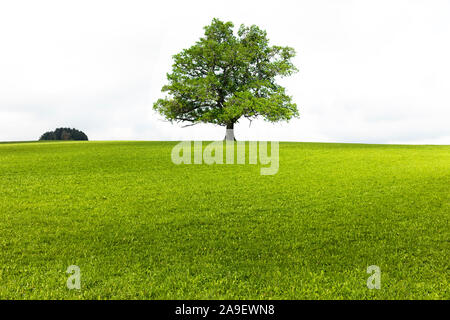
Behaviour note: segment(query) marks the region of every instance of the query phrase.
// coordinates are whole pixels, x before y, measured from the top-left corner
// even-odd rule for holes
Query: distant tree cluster
[[[88,139],[87,135],[81,131],[78,130],[73,128],[58,128],[53,131],[49,131],[44,133],[40,138],[39,140],[80,140],[87,141]]]

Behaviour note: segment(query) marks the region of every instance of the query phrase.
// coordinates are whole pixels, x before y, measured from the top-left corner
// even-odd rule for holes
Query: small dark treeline
[[[49,131],[44,133],[40,138],[39,140],[80,140],[87,141],[88,139],[87,135],[81,131],[78,130],[73,128],[58,128],[53,131]]]

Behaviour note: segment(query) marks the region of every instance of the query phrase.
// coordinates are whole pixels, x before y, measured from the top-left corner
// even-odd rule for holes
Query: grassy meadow
[[[280,143],[279,172],[272,176],[260,175],[260,165],[173,165],[170,152],[177,142],[125,142],[61,142],[0,144],[0,299],[450,299],[450,146],[418,146],[308,143]],[[68,265],[78,265],[81,270],[81,290],[69,290],[66,286]],[[381,290],[368,290],[366,283],[368,276],[366,270],[371,264],[381,267]]]

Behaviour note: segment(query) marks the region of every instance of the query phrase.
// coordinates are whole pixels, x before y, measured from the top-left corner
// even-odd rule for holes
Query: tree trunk
[[[226,129],[226,134],[224,140],[231,141],[236,141],[234,134],[234,123],[230,123],[232,124],[227,124]]]

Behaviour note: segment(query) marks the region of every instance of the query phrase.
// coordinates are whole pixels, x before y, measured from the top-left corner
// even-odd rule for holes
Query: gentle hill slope
[[[280,143],[280,166],[277,175],[261,176],[257,165],[173,165],[170,156],[174,142],[60,142],[42,143],[0,144],[0,298],[82,298],[217,299],[222,298],[333,299],[338,298],[417,299],[450,298],[449,282],[450,228],[449,222],[450,146],[401,146],[346,144]],[[366,285],[368,265],[378,265],[382,269],[381,290],[369,290]],[[68,290],[66,269],[70,264],[81,267],[81,291]]]

